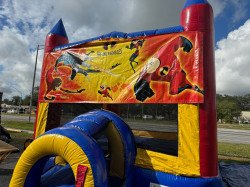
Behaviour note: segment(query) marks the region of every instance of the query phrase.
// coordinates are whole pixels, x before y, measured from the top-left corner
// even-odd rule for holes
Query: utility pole
[[[2,98],[3,92],[0,92],[0,126],[1,124],[1,119],[2,107],[1,106],[2,102]]]
[[[19,93],[21,93],[21,97],[19,99],[19,107],[18,114],[20,114],[21,107],[22,97],[22,92]]]
[[[38,43],[37,47],[36,54],[35,64],[33,78],[32,88],[30,100],[29,113],[29,122],[31,122],[31,118],[32,104],[33,97],[34,91],[34,87],[36,75],[37,63],[38,55],[38,51],[44,48],[38,48],[41,46],[45,46],[43,45],[39,45]]]

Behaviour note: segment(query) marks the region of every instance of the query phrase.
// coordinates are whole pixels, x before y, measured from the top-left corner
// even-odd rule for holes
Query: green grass
[[[7,128],[11,128],[25,130],[29,130],[33,131],[34,129],[34,123],[31,123],[23,121],[4,121],[2,125],[3,127]]]
[[[228,161],[245,162],[250,163],[250,145],[248,144],[241,144],[223,143],[218,143],[218,150],[219,158],[224,161]]]
[[[235,129],[244,130],[250,130],[250,124],[218,124],[218,128]]]
[[[10,144],[18,148],[19,148],[20,151],[22,151],[24,146],[25,140],[31,138],[32,138],[33,134],[31,134],[23,132],[10,132],[11,137],[12,139],[9,144]]]

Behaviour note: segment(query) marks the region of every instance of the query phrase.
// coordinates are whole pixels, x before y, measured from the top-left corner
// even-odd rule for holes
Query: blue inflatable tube
[[[125,181],[124,186],[128,187],[132,186],[133,174],[133,169],[135,161],[136,153],[136,147],[134,137],[132,132],[128,125],[116,114],[112,112],[105,110],[95,110],[91,113],[98,115],[103,116],[111,120],[115,127],[118,131],[120,135],[124,148],[125,168],[125,176],[126,180]]]
[[[74,127],[79,129],[85,133],[89,136],[93,136],[99,132],[104,128],[105,128],[108,123],[110,120],[107,118],[103,116],[97,115],[91,112],[85,114],[83,114],[75,118],[70,122],[64,125],[64,127]]]
[[[66,137],[73,141],[79,146],[80,146],[83,151],[86,155],[90,164],[92,170],[94,183],[96,187],[103,187],[108,186],[107,171],[106,163],[105,158],[101,149],[94,139],[93,139],[87,135],[75,128],[71,128],[63,127],[54,129],[48,131],[40,137],[48,135],[61,136]],[[46,157],[41,158],[33,165],[28,174],[25,180],[25,185],[23,185],[27,187],[34,186],[39,186],[39,184],[45,164],[46,166],[46,161],[47,163],[49,159],[46,155]],[[50,156],[50,157],[55,155],[47,155]]]
[[[204,178],[195,178],[175,175],[156,171],[142,168],[138,167],[135,167],[134,172],[134,178],[132,187],[133,186],[157,186],[163,185],[169,187],[220,187],[222,186],[220,177]]]
[[[75,185],[75,180],[74,175],[69,164],[65,165],[67,166],[56,165],[48,171],[41,176],[40,186],[39,187],[57,186],[63,187],[67,186],[68,187],[70,186],[74,187]]]
[[[127,186],[131,186],[132,178],[132,173],[134,165],[136,153],[136,150],[134,137],[130,128],[129,127],[119,116],[112,112],[104,110],[96,110],[89,112],[79,116],[75,118],[70,122],[64,125],[64,127],[74,127],[81,130],[90,136],[92,136],[97,133],[104,129],[109,122],[112,122],[116,130],[119,134],[121,142],[122,142],[124,153],[124,169],[125,167],[124,175],[125,173],[124,180],[125,178],[124,185]],[[117,179],[111,177],[111,181],[113,181]]]

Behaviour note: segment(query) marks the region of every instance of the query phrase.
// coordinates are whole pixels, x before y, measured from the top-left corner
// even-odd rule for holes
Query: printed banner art
[[[202,52],[202,34],[198,32],[183,32],[180,33],[141,37],[137,38],[114,38],[98,40],[76,46],[72,48],[66,49],[45,54],[41,80],[40,96],[39,100],[45,102],[110,103],[202,103],[204,98]]]

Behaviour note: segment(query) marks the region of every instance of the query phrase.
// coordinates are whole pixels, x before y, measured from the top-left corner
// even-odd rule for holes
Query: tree
[[[30,103],[30,95],[26,95],[23,100],[22,103],[22,105],[24,105],[28,106]]]
[[[17,106],[21,105],[22,99],[20,96],[13,96],[11,100],[11,104]]]
[[[8,99],[6,98],[1,102],[6,104],[9,105],[11,104],[11,101]]]
[[[226,96],[218,95],[217,95],[217,118],[222,120],[228,123],[232,123],[233,122],[235,118],[237,118],[241,116],[241,109],[238,103],[237,98],[238,97],[233,96],[224,95]]]
[[[34,86],[34,91],[32,101],[32,106],[37,106],[39,91],[39,86],[35,87]],[[30,105],[30,101],[31,95],[29,94],[30,95],[26,95],[23,100],[22,103],[24,105]]]
[[[249,111],[250,109],[250,94],[249,94],[242,96],[238,96],[237,98],[238,104],[240,107],[242,111]]]
[[[168,115],[168,120],[177,120],[178,112],[178,105],[176,104],[168,104],[166,105],[162,105],[164,106],[163,110],[164,108],[164,112],[167,117]]]

